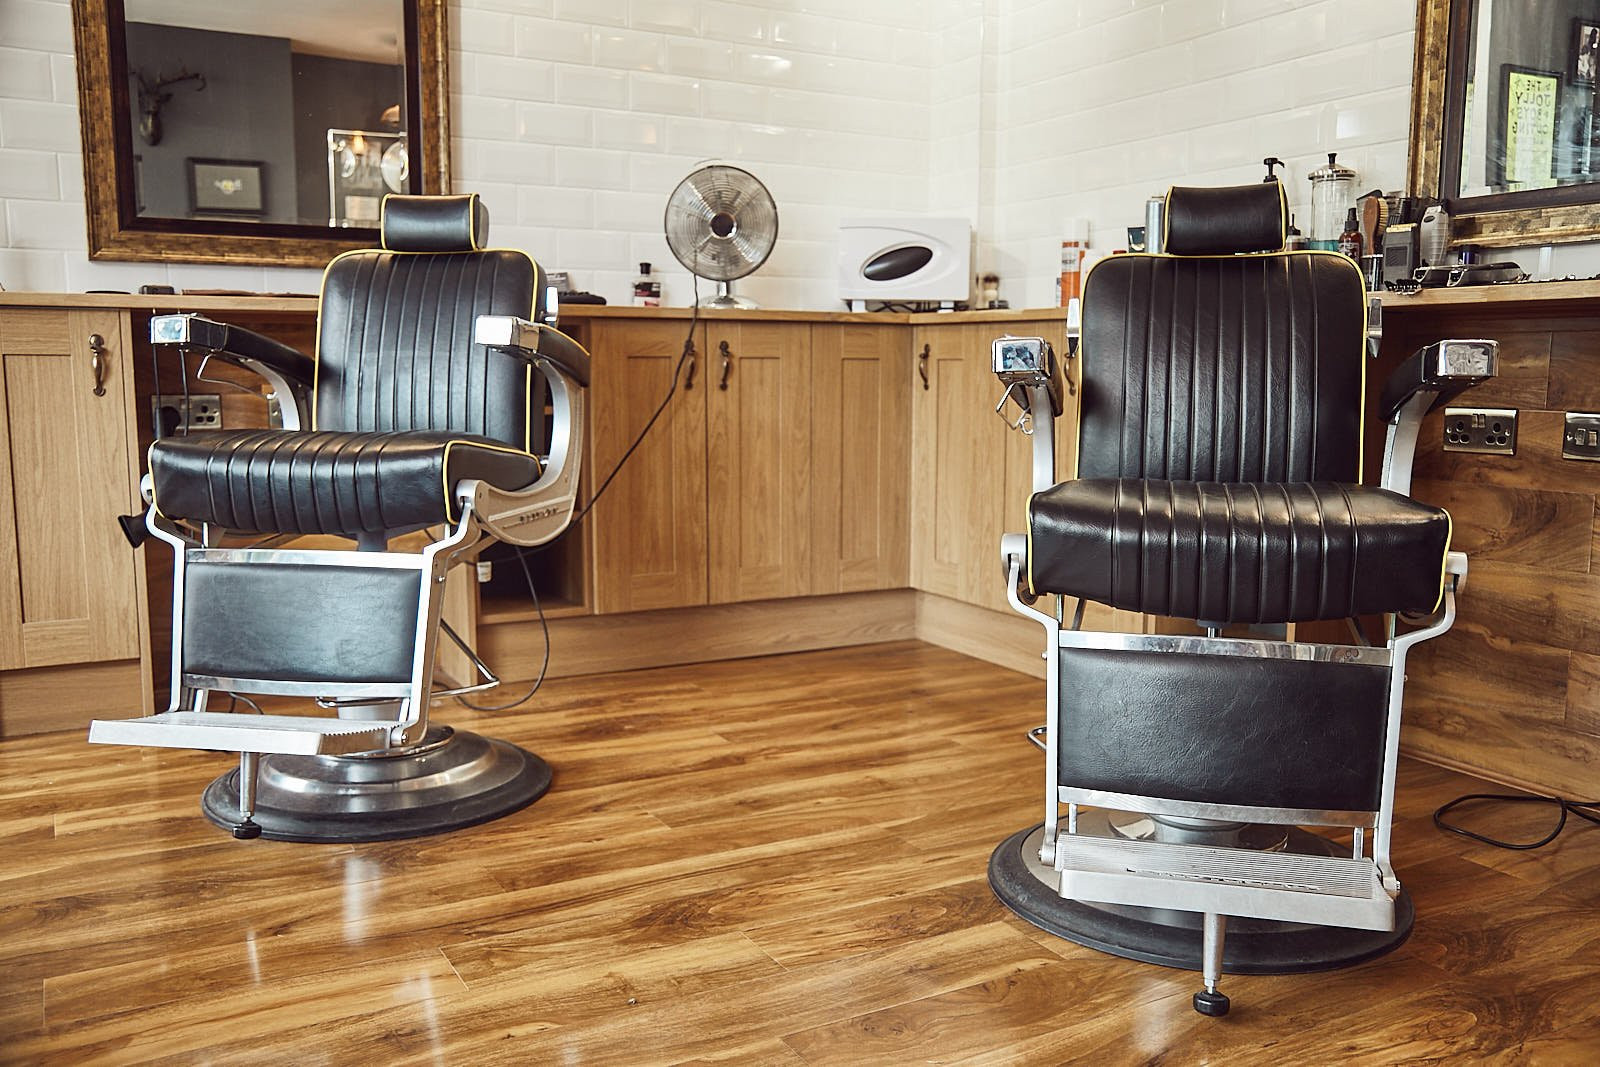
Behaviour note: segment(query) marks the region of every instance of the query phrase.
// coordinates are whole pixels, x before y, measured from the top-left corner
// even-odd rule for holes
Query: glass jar
[[[1309,244],[1310,248],[1336,250],[1348,211],[1355,206],[1356,171],[1336,163],[1336,153],[1329,152],[1327,164],[1312,171],[1308,176],[1312,186],[1312,214]]]

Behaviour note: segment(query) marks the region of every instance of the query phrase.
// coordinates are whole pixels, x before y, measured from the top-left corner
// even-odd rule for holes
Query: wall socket
[[[1600,413],[1567,412],[1565,416],[1562,455],[1564,459],[1600,461]]]
[[[1445,407],[1443,424],[1444,451],[1512,455],[1516,453],[1518,409]]]
[[[152,425],[160,430],[159,435],[195,430],[222,429],[222,412],[219,394],[191,394],[186,397],[180,394],[163,394],[151,396]]]

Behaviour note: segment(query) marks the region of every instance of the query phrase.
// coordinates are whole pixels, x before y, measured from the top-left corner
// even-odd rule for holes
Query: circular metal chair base
[[[380,841],[437,834],[493,820],[526,807],[549,790],[553,772],[545,760],[515,745],[438,725],[414,748],[396,752],[339,756],[266,755],[261,757],[253,821],[265,839],[302,842],[343,843]],[[201,811],[211,822],[231,832],[240,825],[238,768],[214,780],[201,795]]]
[[[987,868],[990,887],[1000,901],[1017,916],[1047,932],[1083,946],[1125,958],[1186,970],[1201,971],[1201,917],[1198,913],[1086,903],[1062,898],[1057,894],[1058,873],[1039,860],[1043,823],[1014,833],[994,850]],[[1415,915],[1410,895],[1403,890],[1396,902],[1396,928],[1392,931],[1370,931],[1257,919],[1229,917],[1222,970],[1231,974],[1287,974],[1339,969],[1381,956],[1399,947],[1411,934]],[[1293,851],[1325,851],[1326,841],[1302,830],[1290,830],[1288,848]]]

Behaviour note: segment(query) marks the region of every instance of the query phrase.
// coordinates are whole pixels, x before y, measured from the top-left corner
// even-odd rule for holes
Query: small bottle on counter
[[[1285,251],[1304,251],[1308,246],[1307,240],[1295,223],[1295,217],[1292,213],[1286,233],[1284,247]]]
[[[661,283],[653,279],[651,273],[652,265],[648,262],[640,262],[640,272],[633,288],[633,305],[640,307],[656,307],[660,305],[661,291]]]
[[[1081,295],[1083,258],[1088,242],[1088,230],[1087,219],[1069,219],[1067,227],[1068,238],[1062,241],[1060,271],[1057,287],[1059,306],[1066,307],[1069,301]]]
[[[1337,251],[1351,259],[1359,263],[1363,253],[1362,241],[1355,208],[1351,207],[1348,211],[1343,230],[1338,238]]]

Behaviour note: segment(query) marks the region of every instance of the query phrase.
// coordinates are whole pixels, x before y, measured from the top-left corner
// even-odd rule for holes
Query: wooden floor
[[[351,847],[232,841],[198,816],[197,794],[230,761],[212,754],[88,747],[76,733],[10,740],[0,745],[0,1062],[553,1063],[557,1064],[1192,1063],[1600,1062],[1600,829],[1583,823],[1545,851],[1499,852],[1434,830],[1427,812],[1478,782],[1412,762],[1402,766],[1396,858],[1420,913],[1414,937],[1393,955],[1324,976],[1228,978],[1234,1014],[1208,1021],[1188,1007],[1197,976],[1103,956],[1038,932],[996,904],[984,879],[995,843],[1037,818],[1041,760],[1021,735],[1042,718],[1042,683],[928,645],[903,644],[552,681],[529,709],[497,716],[452,709],[450,720],[532,746],[558,767],[553,792],[522,814],[444,837]]]

